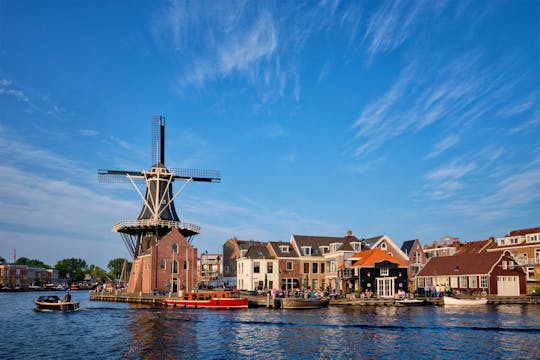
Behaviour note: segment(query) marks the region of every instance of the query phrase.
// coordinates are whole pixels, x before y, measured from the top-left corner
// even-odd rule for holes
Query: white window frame
[[[488,275],[481,275],[480,278],[480,288],[487,289],[489,284],[489,279]]]
[[[291,261],[287,261],[286,264],[286,270],[293,270],[293,262]]]
[[[380,276],[389,276],[389,268],[385,267],[381,268],[380,269]]]

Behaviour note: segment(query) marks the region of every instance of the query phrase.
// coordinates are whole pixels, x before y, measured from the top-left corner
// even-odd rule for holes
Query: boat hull
[[[328,306],[330,300],[327,298],[308,298],[308,299],[289,297],[291,298],[284,298],[280,299],[281,301],[281,309],[313,309],[322,308]]]
[[[34,309],[37,311],[61,311],[59,312],[75,311],[79,310],[79,303],[71,302],[56,302],[58,303],[45,302],[35,301],[35,304],[38,306]]]
[[[178,307],[183,308],[199,308],[222,309],[235,309],[248,308],[248,298],[214,298],[216,299],[200,300],[172,299],[164,299],[162,302],[163,305]]]
[[[487,303],[487,299],[485,298],[471,299],[461,299],[445,296],[444,295],[443,300],[445,306],[473,306],[486,305]]]
[[[403,306],[422,306],[427,305],[427,301],[422,299],[405,299],[403,300],[399,300],[395,302],[396,305]]]

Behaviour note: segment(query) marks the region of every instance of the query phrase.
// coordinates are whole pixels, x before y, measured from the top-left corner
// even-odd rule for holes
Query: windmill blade
[[[128,176],[129,175],[134,181],[139,182],[141,181],[144,182],[144,176],[142,172],[138,171],[109,170],[98,169],[98,179],[100,183],[129,183],[131,182]]]
[[[172,168],[168,170],[175,173],[173,177],[175,179],[185,180],[192,179],[192,181],[203,182],[209,182],[218,183],[221,181],[221,177],[220,172],[216,170],[200,169],[190,169],[176,168]]]
[[[165,132],[164,117],[160,116],[154,116],[152,119],[152,164],[154,165],[159,163],[164,164],[164,142]]]

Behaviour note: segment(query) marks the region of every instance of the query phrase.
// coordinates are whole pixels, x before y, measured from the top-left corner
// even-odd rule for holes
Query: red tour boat
[[[162,300],[162,304],[172,306],[186,308],[203,308],[226,309],[248,308],[248,298],[241,298],[235,293],[224,291],[217,291],[215,292],[202,292],[186,293],[180,297],[174,297]]]

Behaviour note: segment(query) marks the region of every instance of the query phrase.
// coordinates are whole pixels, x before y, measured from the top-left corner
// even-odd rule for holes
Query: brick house
[[[277,270],[278,280],[277,285],[280,289],[285,290],[297,288],[301,288],[300,280],[301,268],[299,256],[294,247],[290,243],[280,241],[276,242],[269,242],[268,244],[270,253],[277,259]]]
[[[420,243],[418,239],[405,241],[402,245],[401,249],[408,257],[408,268],[407,272],[408,278],[408,287],[410,291],[416,290],[416,276],[426,263],[427,262],[427,258]]]
[[[486,252],[463,254],[451,256],[442,256],[430,258],[424,267],[417,275],[417,287],[422,290],[425,286],[438,285],[449,286],[453,292],[479,294],[484,293],[491,295],[508,296],[517,296],[526,293],[526,281],[524,271],[517,264],[509,251],[499,252]]]

